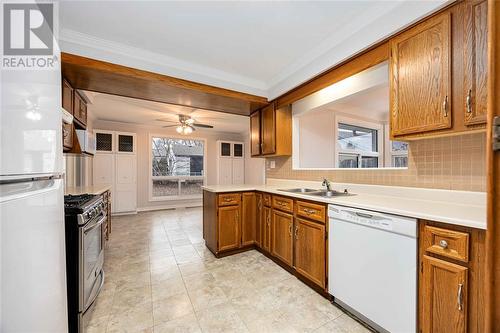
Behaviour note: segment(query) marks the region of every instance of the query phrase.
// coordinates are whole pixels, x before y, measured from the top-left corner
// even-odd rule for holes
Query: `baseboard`
[[[136,210],[139,212],[153,211],[160,210],[174,209],[183,208],[187,208],[202,207],[202,202],[198,202],[200,203],[194,203],[184,204],[178,203],[180,204],[170,204],[158,206],[140,207]]]
[[[134,211],[125,212],[111,213],[112,218],[114,216],[134,215],[138,213],[138,210],[136,210]]]

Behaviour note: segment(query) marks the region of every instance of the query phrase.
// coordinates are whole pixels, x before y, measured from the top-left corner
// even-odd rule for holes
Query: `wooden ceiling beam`
[[[267,98],[216,87],[133,68],[89,58],[67,53],[61,53],[62,73],[74,88],[79,89],[165,103],[221,112],[248,116],[252,112],[268,104]]]

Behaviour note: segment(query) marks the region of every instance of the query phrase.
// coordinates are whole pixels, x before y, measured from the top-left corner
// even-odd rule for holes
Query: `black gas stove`
[[[65,213],[67,281],[69,333],[85,333],[93,308],[94,302],[102,287],[104,282],[103,264],[104,260],[104,225],[107,219],[105,205],[100,195],[81,194],[83,195],[69,195],[64,197]]]

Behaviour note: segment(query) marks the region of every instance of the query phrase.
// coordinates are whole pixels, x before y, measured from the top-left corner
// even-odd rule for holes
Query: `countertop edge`
[[[65,192],[64,190],[65,195],[72,195],[87,194],[100,195],[109,190],[111,190],[112,185],[92,185],[90,186],[83,186],[71,187],[65,188]]]
[[[475,220],[457,218],[445,216],[441,216],[430,214],[426,214],[421,212],[373,205],[356,203],[349,203],[331,198],[317,198],[303,194],[291,193],[270,189],[261,188],[265,186],[242,186],[237,188],[215,188],[208,186],[202,186],[203,190],[214,193],[225,193],[251,191],[258,191],[290,197],[329,204],[333,204],[346,207],[350,207],[375,211],[407,217],[432,221],[461,226],[469,227],[477,229],[486,230],[486,221],[482,223]],[[470,205],[473,207],[482,208],[482,207]]]

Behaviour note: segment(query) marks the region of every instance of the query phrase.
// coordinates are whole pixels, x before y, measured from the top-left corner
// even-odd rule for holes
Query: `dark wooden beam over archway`
[[[228,113],[248,116],[252,112],[268,104],[267,98],[212,86],[133,68],[67,53],[61,53],[62,75],[69,81],[73,88],[146,100]]]

